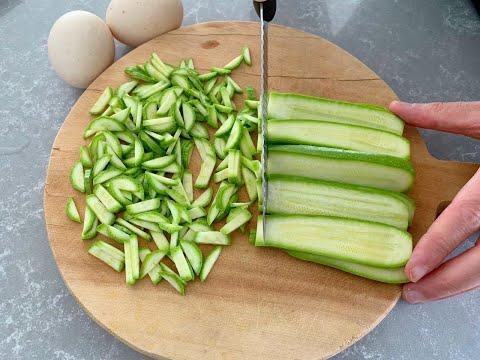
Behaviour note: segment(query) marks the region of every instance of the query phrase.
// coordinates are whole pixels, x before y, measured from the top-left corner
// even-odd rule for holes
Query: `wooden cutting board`
[[[70,166],[78,159],[83,132],[91,118],[87,113],[106,86],[116,86],[128,80],[123,71],[126,66],[145,62],[154,50],[168,63],[177,64],[182,57],[192,57],[197,68],[203,72],[214,66],[221,66],[239,54],[245,44],[251,48],[253,67],[242,65],[232,76],[239,84],[260,87],[260,41],[258,24],[246,22],[211,22],[183,28],[161,36],[132,51],[109,68],[89,87],[74,106],[58,134],[52,150],[45,190],[45,217],[49,240],[56,262],[68,288],[85,311],[102,327],[138,351],[156,358],[181,359],[321,359],[330,357],[364,336],[384,318],[400,297],[401,286],[378,283],[318,265],[297,260],[276,249],[255,248],[249,244],[246,236],[236,233],[233,238],[233,245],[225,248],[205,284],[196,281],[188,285],[185,297],[181,297],[164,281],[155,287],[147,278],[133,286],[125,286],[125,273],[117,273],[85,252],[92,242],[81,240],[82,227],[68,220],[64,210],[67,198],[73,195],[83,219],[84,196],[71,188],[68,178]],[[291,28],[271,26],[269,47],[270,89],[386,106],[397,97],[382,79],[350,54],[323,39]],[[417,181],[412,195],[418,206],[411,231],[416,241],[434,220],[439,204],[451,199],[477,169],[477,165],[440,161],[431,157],[416,129],[407,126],[405,134],[412,144],[412,160],[417,172]],[[194,153],[193,172],[199,171],[199,156]]]

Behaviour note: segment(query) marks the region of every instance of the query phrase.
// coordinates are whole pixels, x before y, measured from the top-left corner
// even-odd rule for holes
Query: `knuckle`
[[[454,201],[450,206],[452,207],[458,219],[457,225],[462,232],[465,233],[471,232],[479,228],[480,228],[480,205],[477,200],[471,199],[473,200],[465,200],[457,202]]]
[[[445,110],[446,106],[446,104],[441,102],[434,102],[429,104],[429,110],[432,112],[437,113],[442,112]]]

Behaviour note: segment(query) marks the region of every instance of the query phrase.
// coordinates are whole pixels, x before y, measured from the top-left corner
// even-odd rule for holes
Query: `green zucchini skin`
[[[406,202],[413,202],[407,196],[389,191],[353,185],[311,179],[302,177],[273,175],[268,178],[268,193],[267,212],[273,214],[323,215],[350,218],[381,223],[393,226],[403,230],[407,230],[411,208],[407,206]],[[405,201],[399,197],[406,197]]]
[[[394,156],[405,159],[409,159],[410,155],[410,145],[408,140],[401,136],[389,132],[356,125],[335,123],[326,121],[294,119],[288,120],[276,120],[272,119],[268,121],[268,142],[275,144],[311,145],[359,151],[369,153]]]
[[[282,120],[296,118],[328,121],[363,126],[385,131],[388,131],[398,135],[402,135],[404,128],[404,122],[395,115],[386,109],[379,106],[338,101],[327,99],[296,94],[282,93],[271,92],[269,96],[268,110],[269,118]]]
[[[256,245],[274,247],[286,250],[303,252],[371,266],[389,268],[400,267],[406,264],[412,253],[412,236],[407,232],[388,225],[360,220],[334,217],[307,215],[276,215],[266,215],[266,236],[262,231],[262,216],[258,219]]]
[[[323,256],[293,251],[285,251],[290,255],[301,260],[312,262],[331,267],[362,277],[373,280],[386,283],[398,284],[410,282],[404,273],[404,267],[384,268],[354,263],[342,260],[335,259]]]
[[[413,185],[415,177],[415,172],[410,162],[404,159],[385,155],[371,154],[353,151],[303,145],[271,145],[268,150],[268,175],[279,175],[302,176],[311,178],[371,187],[400,192],[407,192]]]

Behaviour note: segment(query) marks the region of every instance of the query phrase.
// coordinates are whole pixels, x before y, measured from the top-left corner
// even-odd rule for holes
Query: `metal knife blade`
[[[268,22],[272,20],[276,11],[276,0],[254,0],[255,9],[260,18],[261,32],[261,113],[262,117],[261,122],[262,123],[261,130],[262,152],[261,156],[262,170],[261,174],[262,186],[262,197],[263,201],[262,206],[262,225],[263,237],[266,235],[266,215],[268,196],[267,160],[268,150],[268,143],[267,139],[268,133],[267,125],[268,109]]]
[[[261,103],[262,125],[261,130],[262,134],[261,138],[262,142],[262,151],[261,156],[262,170],[261,174],[262,182],[262,197],[263,201],[262,206],[262,222],[263,238],[266,233],[266,215],[268,196],[268,185],[266,173],[267,171],[267,153],[268,149],[267,136],[267,126],[268,104],[268,23],[264,18],[264,8],[263,3],[260,3],[260,8],[259,8],[261,24],[261,99]]]

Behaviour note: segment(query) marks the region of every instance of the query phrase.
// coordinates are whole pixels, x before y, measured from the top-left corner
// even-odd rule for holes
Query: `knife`
[[[261,122],[262,126],[261,131],[262,151],[261,156],[262,170],[261,174],[262,186],[262,197],[263,201],[262,206],[262,228],[263,238],[265,237],[266,231],[266,213],[268,196],[267,167],[267,125],[268,103],[268,23],[274,18],[276,11],[276,0],[254,0],[253,3],[258,16],[260,17],[261,33],[261,113],[262,117]]]

